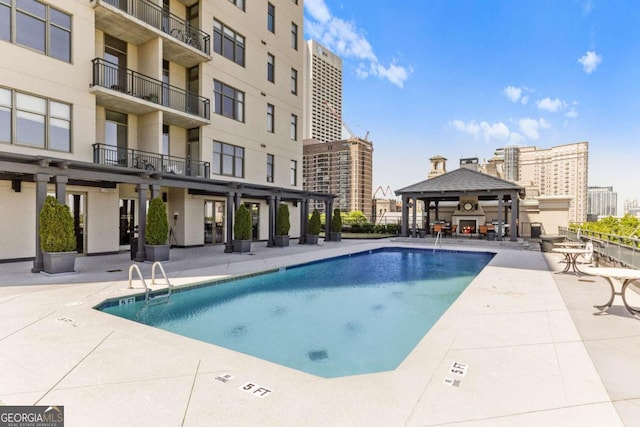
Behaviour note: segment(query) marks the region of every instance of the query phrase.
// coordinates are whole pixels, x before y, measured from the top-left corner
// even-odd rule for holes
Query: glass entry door
[[[74,228],[76,239],[76,247],[74,250],[81,254],[85,253],[86,243],[85,229],[86,219],[85,214],[86,210],[85,208],[86,198],[85,194],[79,194],[69,193],[67,196],[67,203],[72,215],[74,223]]]
[[[259,238],[259,203],[245,203],[245,205],[249,210],[251,214],[252,232],[252,240],[256,242]]]
[[[209,200],[204,202],[205,206],[204,221],[204,244],[216,244],[224,242],[223,238],[225,203],[224,201],[213,201]]]
[[[119,244],[123,250],[124,249],[131,244],[131,240],[134,236],[137,227],[136,214],[136,200],[121,199],[119,203],[120,226],[119,227]]]

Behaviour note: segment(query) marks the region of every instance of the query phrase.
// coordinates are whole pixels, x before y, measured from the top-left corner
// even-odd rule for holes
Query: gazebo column
[[[431,199],[426,199],[425,202],[426,217],[425,226],[426,232],[429,233],[430,231],[430,211]]]
[[[436,199],[434,203],[435,205],[435,220],[439,220],[439,201],[437,200]]]
[[[409,198],[403,195],[402,198],[401,222],[401,236],[403,237],[407,237],[409,236],[408,229],[409,229],[408,224],[408,208],[409,210],[408,203]]]
[[[511,208],[510,231],[510,241],[515,242],[517,241],[518,229],[518,223],[517,219],[519,216],[519,202],[517,192],[513,192],[511,195]]]
[[[503,236],[503,203],[503,194],[498,194],[498,206],[497,217],[498,221],[497,230],[497,240],[501,241],[503,240],[502,236]]]
[[[325,200],[325,236],[324,240],[326,241],[330,241],[330,236],[332,216],[333,210],[333,199],[328,199],[330,200]]]
[[[413,203],[412,222],[412,237],[417,237],[416,223],[417,215],[417,197],[413,197]]]

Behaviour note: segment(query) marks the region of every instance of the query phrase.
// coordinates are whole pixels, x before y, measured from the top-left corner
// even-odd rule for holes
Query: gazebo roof
[[[524,196],[524,188],[510,181],[505,180],[483,173],[464,168],[460,168],[426,180],[422,181],[395,191],[396,194],[419,194],[424,196],[435,195],[443,195],[447,193],[492,193],[516,191]]]

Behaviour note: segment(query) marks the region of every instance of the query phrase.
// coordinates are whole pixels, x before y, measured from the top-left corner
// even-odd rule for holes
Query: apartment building
[[[594,186],[587,187],[587,214],[590,218],[594,218],[610,216],[617,216],[617,192],[614,191],[612,186],[606,186],[602,187]]]
[[[571,201],[569,208],[569,222],[582,222],[586,221],[587,207],[588,158],[588,141],[557,146],[546,149],[540,149],[536,147],[520,147],[518,151],[518,182],[531,182],[538,190],[540,196],[569,196]]]
[[[372,176],[373,146],[371,142],[360,138],[349,138],[349,139],[322,143],[314,140],[304,140],[303,178],[305,189],[314,192],[335,194],[337,197],[334,203],[334,207],[340,208],[342,212],[361,211],[367,217],[369,221],[373,221],[372,191]],[[323,210],[323,206],[317,203],[313,207]]]
[[[310,200],[331,204],[332,195],[302,192],[302,89],[300,79],[304,56],[302,2],[286,0],[254,1],[113,0],[71,1],[1,0],[0,7],[0,121],[0,235],[0,260],[34,259],[34,272],[41,268],[37,215],[48,193],[69,206],[75,219],[78,252],[88,254],[112,253],[129,248],[134,232],[144,233],[147,201],[160,196],[167,203],[172,245],[187,246],[221,243],[231,251],[233,212],[242,202],[251,208],[254,240],[273,241],[277,203],[290,203],[292,235],[303,234]],[[145,256],[141,238],[135,259]]]

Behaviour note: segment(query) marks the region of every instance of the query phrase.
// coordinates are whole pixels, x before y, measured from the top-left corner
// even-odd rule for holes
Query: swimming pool
[[[105,302],[97,308],[111,314],[248,354],[279,364],[327,378],[391,370],[396,368],[494,255],[490,253],[396,248],[384,248],[282,269],[278,271],[214,283],[173,293],[169,302],[162,304],[146,304],[140,296],[135,303],[121,304],[118,300]]]

